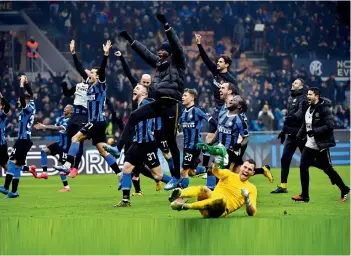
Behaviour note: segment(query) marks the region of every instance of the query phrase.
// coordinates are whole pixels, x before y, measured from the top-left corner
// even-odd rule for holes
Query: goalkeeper
[[[246,160],[240,167],[239,173],[234,173],[227,169],[223,169],[228,163],[228,155],[224,146],[220,144],[215,146],[209,146],[205,144],[201,144],[202,149],[215,156],[215,164],[212,169],[213,173],[219,180],[219,182],[213,191],[205,186],[194,186],[182,190],[178,188],[173,191],[169,199],[171,202],[171,208],[178,211],[191,209],[196,210],[200,210],[201,214],[206,218],[216,218],[226,216],[242,207],[245,203],[247,213],[250,217],[256,215],[256,206],[257,190],[255,186],[247,180],[254,175],[255,169],[255,162],[252,160]],[[197,197],[197,201],[193,203],[185,203],[187,202],[185,198],[190,198],[192,197]]]

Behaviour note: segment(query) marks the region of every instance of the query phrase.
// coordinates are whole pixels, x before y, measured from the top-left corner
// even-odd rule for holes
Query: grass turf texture
[[[32,178],[23,178],[20,183],[20,197],[16,199],[0,199],[0,254],[212,254],[337,254],[350,255],[350,201],[343,203],[339,202],[340,194],[337,187],[331,185],[327,176],[320,170],[310,169],[310,203],[294,202],[289,197],[300,194],[299,169],[291,169],[288,186],[289,194],[269,194],[279,183],[280,171],[276,169],[272,171],[275,178],[273,185],[260,175],[251,179],[258,189],[258,214],[254,217],[247,217],[244,208],[223,219],[202,219],[198,211],[172,211],[167,200],[169,193],[165,191],[156,192],[154,182],[144,177],[141,182],[145,197],[132,197],[132,208],[115,208],[111,206],[122,199],[121,192],[116,190],[116,175],[106,175],[78,176],[74,179],[68,179],[73,191],[66,193],[58,193],[62,185],[59,176],[50,176],[48,180],[36,180]],[[350,166],[336,168],[346,183],[350,183]],[[191,185],[205,184],[205,180],[198,178],[191,178]]]

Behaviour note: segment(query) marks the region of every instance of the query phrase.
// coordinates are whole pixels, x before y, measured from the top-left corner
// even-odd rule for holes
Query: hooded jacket
[[[290,95],[288,99],[287,116],[292,117],[293,117],[293,120],[288,122],[287,119],[284,123],[283,131],[288,134],[295,136],[298,132],[302,124],[304,118],[304,114],[308,107],[308,103],[306,94],[307,94],[306,90],[307,89],[304,88],[297,90],[291,90]]]
[[[143,60],[148,63],[151,67],[156,68],[156,73],[151,84],[149,92],[149,97],[156,99],[167,98],[172,99],[176,101],[180,101],[183,93],[184,87],[184,83],[186,64],[184,51],[182,46],[173,28],[169,28],[166,33],[172,53],[167,60],[163,61],[156,55],[151,52],[142,44],[136,40],[132,43],[132,47]]]
[[[320,101],[314,107],[315,109],[312,118],[312,129],[314,132],[314,137],[318,147],[321,150],[332,147],[336,145],[333,132],[334,128],[334,122],[333,115],[330,108],[331,106],[331,101],[325,98],[320,98]],[[310,111],[307,109],[304,113],[303,123],[297,135],[298,138],[305,140],[307,137],[305,118],[306,111]]]

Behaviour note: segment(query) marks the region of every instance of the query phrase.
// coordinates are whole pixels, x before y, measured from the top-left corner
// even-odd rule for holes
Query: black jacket
[[[334,128],[334,119],[330,108],[331,106],[331,101],[325,98],[321,98],[318,104],[315,106],[315,110],[312,117],[312,129],[314,132],[314,137],[318,147],[321,150],[332,147],[336,145],[333,132]],[[297,135],[298,138],[305,140],[307,135],[306,129],[305,116],[306,111],[305,111],[302,125]]]
[[[172,50],[172,54],[167,61],[170,61],[169,66],[163,70],[159,57],[151,52],[142,44],[136,40],[132,43],[132,47],[136,52],[142,58],[151,66],[156,69],[156,73],[154,77],[153,76],[153,81],[150,87],[149,96],[155,99],[166,98],[171,98],[175,100],[180,101],[183,93],[184,87],[184,81],[186,65],[185,56],[182,46],[173,28],[169,28],[171,29],[166,30],[166,35]]]
[[[302,123],[304,119],[304,114],[308,107],[307,97],[306,94],[306,90],[303,88],[299,90],[291,90],[289,98],[288,97],[287,117],[292,117],[294,118],[290,121],[286,120],[284,123],[283,131],[288,134],[295,135],[295,137],[301,127]]]

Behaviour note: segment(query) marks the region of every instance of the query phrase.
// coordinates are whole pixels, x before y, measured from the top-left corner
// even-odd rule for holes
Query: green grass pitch
[[[244,208],[223,219],[202,219],[198,211],[175,212],[170,209],[168,199],[169,192],[164,191],[156,192],[154,182],[142,176],[141,183],[145,196],[141,197],[132,197],[132,208],[113,208],[112,205],[119,202],[122,196],[118,190],[115,175],[82,175],[69,180],[72,191],[68,193],[58,193],[62,185],[59,176],[52,176],[47,180],[36,180],[32,178],[23,178],[20,183],[20,197],[16,199],[0,199],[0,254],[116,254],[171,254],[175,255],[186,254],[293,254],[297,255],[306,254],[334,254],[350,255],[350,201],[343,203],[339,202],[340,194],[338,188],[331,185],[329,179],[321,170],[310,169],[310,203],[293,202],[290,198],[300,193],[299,171],[295,168],[290,171],[288,187],[289,194],[270,195],[270,193],[280,181],[280,170],[274,169],[275,182],[269,184],[266,178],[260,175],[252,178],[252,182],[258,187],[258,212],[256,217],[247,217]],[[350,166],[335,167],[346,183],[350,184]],[[206,184],[204,179],[192,177],[190,185]]]

